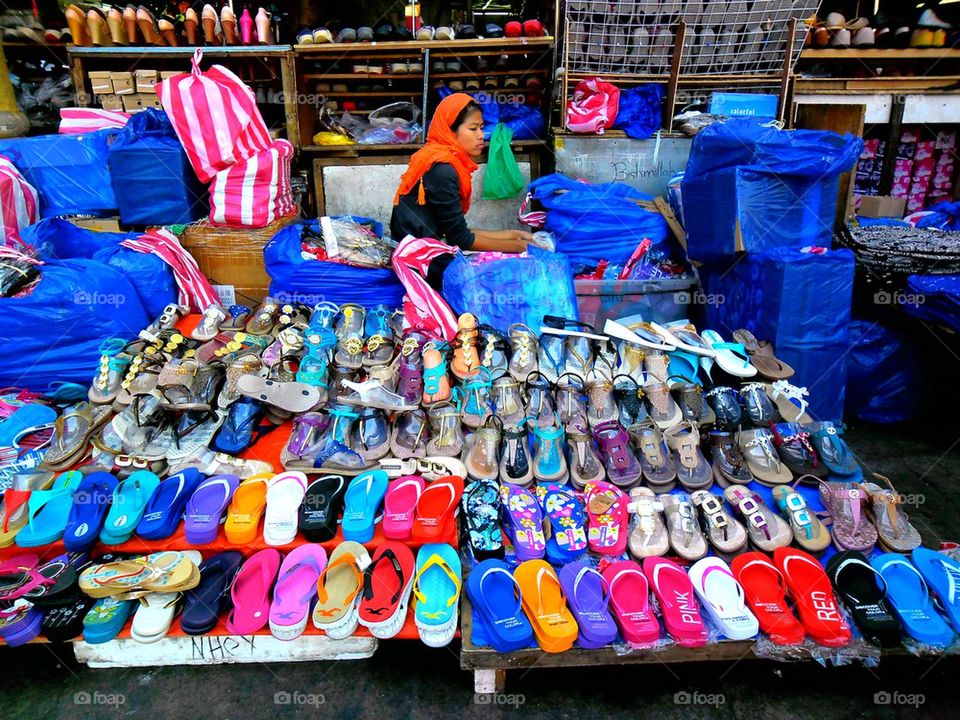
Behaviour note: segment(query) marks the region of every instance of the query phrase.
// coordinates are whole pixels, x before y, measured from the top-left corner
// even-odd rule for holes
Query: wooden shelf
[[[458,72],[430,73],[430,79],[463,79],[465,75],[472,75],[476,77],[500,77],[513,76],[522,77],[528,75],[542,75],[550,73],[547,68],[533,68],[522,70],[489,70],[467,69],[462,72]]]
[[[794,82],[794,93],[818,93],[831,94],[913,92],[920,93],[955,92],[960,90],[960,76],[922,76],[902,77],[848,78],[821,78],[799,77]]]
[[[62,43],[41,43],[21,41],[15,41],[11,42],[3,41],[0,45],[5,48],[24,49],[34,49],[55,50],[66,51],[69,46]]]
[[[302,77],[306,80],[363,80],[368,81],[381,79],[392,80],[415,80],[422,84],[423,80],[423,72],[419,71],[415,73],[401,74],[391,74],[385,73],[381,74],[371,73],[305,73]]]
[[[418,88],[417,90],[412,92],[394,91],[377,91],[355,92],[351,91],[341,92],[327,92],[321,93],[326,97],[331,98],[342,97],[346,97],[350,98],[355,97],[359,98],[366,97],[415,97],[420,98],[422,95],[422,88]]]
[[[345,43],[294,45],[294,50],[297,55],[354,54],[367,54],[377,51],[407,51],[422,50],[438,51],[451,50],[498,54],[502,51],[522,51],[528,49],[546,49],[552,47],[555,39],[551,36],[536,38],[500,38],[442,41],[400,41],[353,43]]]
[[[409,144],[345,145],[312,145],[304,146],[300,149],[305,152],[325,154],[340,154],[345,152],[354,155],[367,152],[402,151],[413,152],[421,148],[422,144]],[[546,141],[540,140],[511,141],[511,147],[518,148],[527,148],[546,145]]]
[[[960,49],[936,48],[882,49],[871,48],[857,49],[858,48],[840,49],[828,48],[824,49],[804,49],[799,60],[862,60],[866,59],[896,61],[901,60],[960,60]]]
[[[193,46],[174,47],[160,46],[148,46],[132,47],[128,46],[94,47],[67,45],[68,53],[72,56],[121,58],[144,58],[159,57],[190,58],[198,48]],[[252,45],[250,46],[202,46],[204,57],[243,57],[247,58],[270,57],[284,57],[292,47],[288,45]]]

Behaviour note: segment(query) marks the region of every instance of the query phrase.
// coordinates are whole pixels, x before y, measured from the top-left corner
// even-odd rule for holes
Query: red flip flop
[[[427,486],[417,502],[416,513],[411,535],[413,539],[423,542],[436,542],[443,538],[454,534],[454,516],[464,489],[464,479],[458,476],[448,476],[439,479]]]
[[[803,642],[805,635],[803,627],[788,606],[786,599],[786,590],[783,577],[767,556],[759,552],[748,552],[735,557],[731,564],[733,575],[743,588],[750,607],[758,619],[761,630],[768,635],[773,643],[780,645],[795,645]]]
[[[684,569],[673,561],[659,557],[648,557],[643,562],[643,571],[658,602],[667,631],[679,645],[686,647],[699,647],[706,644],[708,636],[701,614],[700,606],[696,598],[693,585]]]
[[[405,620],[415,572],[415,559],[412,552],[404,543],[396,541],[386,541],[378,547],[364,573],[362,597],[359,608],[359,623],[369,629],[374,636],[383,639],[394,637],[402,628]]]
[[[800,620],[807,632],[816,643],[828,647],[844,647],[850,642],[851,634],[849,626],[841,615],[830,581],[824,569],[814,557],[802,551],[787,547],[779,547],[774,552],[774,564],[780,572],[799,612]]]

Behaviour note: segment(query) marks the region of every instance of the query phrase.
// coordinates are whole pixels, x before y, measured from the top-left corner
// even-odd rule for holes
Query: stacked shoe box
[[[879,139],[870,139],[865,140],[863,153],[858,161],[855,180],[855,192],[860,195],[879,195],[882,172],[883,161],[886,151],[886,142]]]
[[[957,131],[939,131],[935,142],[936,160],[932,181],[928,196],[928,206],[944,201],[948,201],[953,198],[954,178],[956,167]]]

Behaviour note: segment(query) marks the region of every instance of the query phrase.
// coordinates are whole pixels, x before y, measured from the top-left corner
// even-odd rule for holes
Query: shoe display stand
[[[795,93],[840,92],[863,92],[872,93],[922,91],[942,91],[953,88],[960,79],[960,49],[930,48],[888,49],[807,49],[803,51],[797,66],[798,72],[810,74],[796,79]]]

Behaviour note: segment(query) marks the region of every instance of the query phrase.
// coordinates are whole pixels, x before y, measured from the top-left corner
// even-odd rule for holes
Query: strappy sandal
[[[462,423],[468,427],[474,429],[478,428],[491,413],[493,405],[490,398],[491,386],[491,377],[490,370],[483,366],[478,366],[464,379],[461,387],[454,390],[454,397],[462,407]]]
[[[390,452],[390,431],[385,412],[375,408],[364,408],[360,410],[356,431],[356,439],[352,446],[367,461],[374,461],[384,457]]]
[[[724,489],[732,484],[740,484],[745,485],[755,480],[732,434],[728,432],[718,431],[711,431],[708,436],[708,445],[711,455],[714,478],[717,484]]]
[[[179,321],[189,312],[190,309],[175,303],[172,303],[165,306],[159,317],[144,330],[149,334],[154,334],[174,328]]]
[[[664,507],[650,488],[637,488],[630,490],[630,502],[628,509],[636,518],[629,535],[628,548],[631,556],[638,560],[665,555],[670,550],[670,538],[662,515]]]
[[[639,452],[639,459],[644,477],[650,487],[659,493],[665,493],[675,489],[677,474],[675,464],[663,438],[660,429],[652,420],[630,427],[629,433],[632,441]]]
[[[873,482],[862,483],[861,486],[871,500],[870,515],[877,530],[879,543],[887,552],[910,553],[923,543],[919,532],[909,521],[909,516],[898,507],[903,503],[901,494],[897,492],[887,477],[874,473],[874,477],[886,484],[889,488],[883,488]]]
[[[620,488],[629,488],[638,483],[642,475],[642,468],[632,450],[629,434],[614,420],[601,423],[593,428],[593,435],[606,468],[609,481]]]
[[[201,366],[191,375],[189,366],[180,366],[183,371],[178,382],[163,386],[161,390],[163,397],[162,405],[164,409],[178,411],[210,411],[214,404],[218,392],[223,381],[225,372],[223,366],[219,364],[209,364]],[[157,386],[163,385],[163,372],[161,378]],[[182,363],[196,362],[191,360],[186,360]]]
[[[105,406],[95,406],[89,403],[82,403],[55,420],[53,436],[40,466],[43,470],[59,472],[69,468],[83,457],[87,450],[90,438],[105,424],[112,414],[111,409]]]
[[[743,419],[742,399],[740,394],[731,387],[723,386],[716,386],[705,394],[707,401],[716,416],[715,425],[718,429],[731,431],[740,429]]]
[[[532,431],[535,426],[552,424],[557,411],[547,377],[539,372],[529,374],[526,384],[528,402],[526,414],[528,426]]]
[[[670,544],[676,554],[685,560],[693,562],[707,555],[709,548],[707,541],[700,529],[697,520],[696,513],[688,495],[662,495],[659,499],[663,506],[667,525]]]
[[[129,405],[135,397],[152,393],[156,388],[161,373],[166,363],[162,360],[160,355],[153,356],[145,354],[137,354],[133,358],[121,383],[120,388],[113,403],[113,408],[118,412]]]
[[[700,448],[700,435],[696,426],[691,423],[684,423],[676,426],[666,431],[664,439],[673,452],[675,465],[678,479],[685,489],[691,492],[699,490],[705,490],[712,486],[714,478],[713,473]]]
[[[219,409],[226,410],[242,396],[239,391],[238,384],[241,377],[250,374],[260,374],[262,364],[259,358],[253,354],[248,354],[235,359],[227,366],[225,374],[225,383],[218,396],[217,403]]]
[[[318,412],[308,412],[297,416],[293,422],[293,428],[287,443],[281,452],[280,460],[283,467],[288,468],[290,463],[295,463],[301,459],[315,456],[320,440],[330,423],[330,415]]]
[[[281,313],[281,308],[275,301],[268,297],[263,300],[263,301],[247,322],[244,328],[247,334],[264,336],[270,334],[276,326],[279,317]]]
[[[810,439],[819,458],[833,475],[844,477],[859,475],[861,471],[858,463],[842,437],[842,428],[837,428],[832,422],[824,421],[805,426],[806,430],[810,432]]]
[[[642,400],[643,392],[639,384],[631,375],[621,375],[614,376],[613,381],[614,388],[613,393],[615,401],[619,410],[619,421],[622,426],[628,429],[632,426],[645,421],[648,417],[648,412]]]
[[[793,534],[789,524],[764,504],[760,496],[747,488],[740,486],[731,486],[724,490],[724,498],[742,520],[747,529],[750,541],[760,550],[769,553],[780,547],[785,547],[793,541]]]
[[[545,383],[557,383],[559,376],[565,371],[564,354],[564,340],[560,336],[548,334],[542,334],[539,339],[537,353],[537,371],[530,375],[539,375]],[[530,374],[526,380],[529,382]]]
[[[477,341],[478,331],[476,317],[469,313],[463,313],[458,320],[458,328],[454,345],[454,352],[451,364],[451,371],[458,379],[463,380],[470,375],[475,368],[480,364],[477,349]]]
[[[811,442],[809,434],[795,423],[780,423],[771,425],[770,429],[773,436],[773,443],[781,459],[796,477],[808,475],[826,478],[829,474],[829,470],[821,463]]]
[[[806,387],[796,387],[783,379],[772,384],[767,391],[775,404],[781,416],[788,422],[796,422],[802,424],[807,424],[813,421],[807,412],[808,404],[805,399],[809,394]]]
[[[538,424],[533,428],[534,442],[533,466],[535,479],[540,482],[561,482],[567,475],[567,466],[562,447],[563,431],[555,419],[551,424],[546,426]]]
[[[644,367],[645,375],[655,379],[661,382],[665,382],[670,375],[670,357],[666,352],[658,350],[646,350],[644,357]],[[641,386],[644,381],[640,381]]]
[[[304,339],[301,329],[294,327],[285,327],[277,333],[275,340],[266,347],[260,355],[263,364],[269,367],[273,367],[285,357],[293,355],[298,355],[304,346]]]
[[[88,391],[88,398],[92,403],[105,404],[113,402],[119,391],[126,372],[132,359],[125,351],[127,344],[122,338],[111,338],[102,342],[99,348],[101,354],[99,368]]]
[[[745,549],[748,541],[748,534],[743,525],[735,519],[725,510],[719,497],[705,490],[693,492],[690,499],[700,512],[709,542],[718,552],[730,555],[739,553]]]
[[[210,305],[204,311],[200,321],[191,333],[191,338],[198,341],[205,342],[213,339],[219,332],[221,326],[227,317],[227,313],[221,305],[215,303]]]
[[[220,324],[219,328],[221,331],[230,330],[243,330],[250,317],[250,309],[242,305],[232,305],[227,310],[227,315]]]
[[[519,383],[513,377],[502,376],[494,381],[491,391],[493,395],[495,412],[505,427],[513,427],[523,422],[527,418],[521,395]]]
[[[593,436],[587,431],[585,425],[568,426],[567,435],[568,463],[571,484],[582,490],[588,483],[601,481],[605,479],[606,472],[603,464],[594,448]]]
[[[767,390],[768,386],[763,383],[747,383],[741,387],[740,394],[748,417],[751,423],[758,427],[766,427],[779,420],[780,416],[773,404]]]
[[[494,479],[498,477],[500,469],[499,447],[502,434],[502,422],[495,415],[488,415],[484,422],[477,430],[473,437],[472,443],[465,459],[465,463],[470,477],[477,479]]]
[[[422,349],[426,339],[416,333],[410,333],[403,340],[400,351],[396,360],[398,381],[397,392],[408,401],[414,403],[420,403],[424,390],[424,365]]]
[[[480,365],[488,370],[492,380],[496,380],[506,374],[508,369],[508,363],[507,356],[510,346],[506,338],[494,328],[488,325],[480,325],[478,329],[479,334],[478,338]]]
[[[588,401],[588,408],[587,419],[591,428],[595,428],[601,424],[619,419],[620,411],[614,401],[613,390],[613,382],[609,379],[595,377],[587,381],[586,390]]]
[[[703,388],[699,384],[682,381],[671,386],[671,390],[681,411],[684,420],[694,423],[701,427],[713,426],[717,419],[715,412],[704,400]]]
[[[649,381],[642,387],[647,404],[649,416],[660,428],[665,430],[678,424],[682,419],[682,413],[670,394],[669,388],[666,383],[657,381]]]
[[[533,481],[533,460],[529,450],[528,441],[528,434],[523,417],[516,422],[512,425],[505,424],[502,434],[503,440],[503,449],[499,469],[499,477],[501,482],[528,487]]]
[[[508,335],[511,345],[511,357],[508,367],[508,371],[515,380],[520,383],[525,383],[529,375],[538,370],[538,343],[536,335],[528,326],[516,322],[508,328]]]
[[[388,364],[392,360],[394,349],[394,339],[390,321],[393,312],[385,306],[379,304],[365,316],[365,331],[367,338],[365,352],[362,362],[363,366],[369,367]]]
[[[356,304],[346,304],[340,307],[341,316],[336,329],[338,344],[334,357],[334,363],[344,368],[358,369],[362,366],[364,347],[364,334],[366,311],[364,307]]]
[[[425,408],[430,408],[440,403],[448,402],[451,398],[451,391],[447,371],[447,364],[444,356],[438,348],[430,346],[424,346],[423,357],[423,388],[422,403]]]
[[[628,377],[638,386],[642,384],[645,380],[644,373],[644,363],[646,355],[645,351],[641,346],[625,341],[621,341],[618,348],[619,364],[619,375],[616,377]],[[616,384],[616,378],[614,378],[616,387],[620,387]],[[666,373],[662,379],[666,380]]]
[[[564,373],[558,377],[553,397],[555,401],[557,415],[564,426],[575,424],[587,425],[587,398],[584,392],[584,382],[581,377],[573,373]]]
[[[793,480],[793,474],[786,465],[782,463],[773,445],[773,436],[770,430],[760,428],[753,430],[741,431],[737,433],[737,443],[744,457],[751,472],[758,481],[766,485],[772,486],[786,484]]]
[[[733,332],[733,339],[744,346],[752,365],[757,368],[759,374],[773,380],[784,380],[793,376],[796,370],[775,356],[774,346],[768,341],[759,341],[749,330],[739,329]]]
[[[430,438],[429,423],[425,412],[420,409],[399,413],[394,420],[390,440],[390,448],[394,456],[399,459],[422,458],[426,456],[426,449],[427,443]]]
[[[431,426],[432,437],[427,444],[427,456],[459,457],[464,443],[460,422],[460,410],[451,402],[435,404],[427,413]]]
[[[812,554],[817,555],[825,551],[832,541],[830,533],[821,521],[809,508],[805,499],[793,488],[785,486],[774,487],[772,494],[778,508],[790,524],[795,542],[804,550]]]

